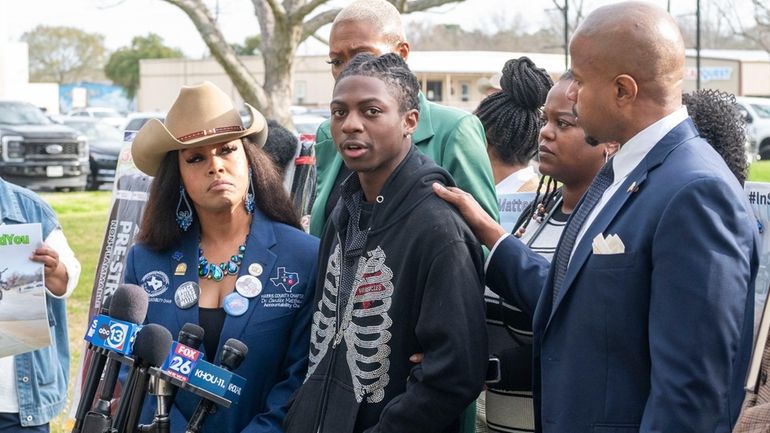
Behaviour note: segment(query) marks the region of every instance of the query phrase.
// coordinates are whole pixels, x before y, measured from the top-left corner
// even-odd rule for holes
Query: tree
[[[504,25],[495,25],[496,30],[493,34],[479,30],[467,31],[455,25],[415,23],[410,24],[408,35],[413,49],[427,51],[482,50],[524,52],[559,52],[561,48],[561,35],[549,29],[541,29],[531,33],[527,33],[521,30],[526,26],[515,22]]]
[[[243,44],[233,44],[232,46],[235,51],[237,55],[255,55],[259,53],[261,44],[261,37],[257,35],[246,38]]]
[[[552,20],[552,31],[561,35],[563,41],[558,45],[563,49],[565,64],[565,69],[569,68],[568,60],[569,48],[569,40],[574,32],[580,24],[583,18],[583,0],[552,0],[554,8],[549,11],[556,12],[551,16]]]
[[[291,103],[291,88],[293,73],[292,67],[299,44],[316,33],[321,27],[332,22],[341,8],[332,8],[317,12],[322,7],[332,2],[328,0],[251,0],[259,24],[261,39],[260,51],[262,55],[265,71],[264,80],[260,83],[246,68],[231,45],[227,43],[208,7],[204,4],[204,0],[162,0],[180,8],[191,20],[213,56],[226,72],[244,101],[257,108],[268,117],[273,117],[285,125],[291,125],[290,107]],[[464,0],[388,0],[403,13],[422,11],[445,4],[460,2]]]
[[[126,90],[126,94],[129,99],[133,99],[139,87],[139,60],[144,59],[171,58],[179,58],[184,56],[180,49],[167,47],[163,43],[163,38],[156,34],[150,33],[146,37],[138,36],[133,38],[130,46],[120,48],[111,55],[104,69],[106,76],[116,84],[120,85]]]
[[[39,25],[32,30],[23,34],[21,40],[28,43],[30,80],[36,82],[55,82],[60,84],[88,80],[97,80],[102,78],[102,69],[106,59],[107,51],[104,44],[104,35],[88,33],[76,28],[60,26],[51,26]]]
[[[717,3],[717,8],[721,16],[725,17],[728,25],[734,34],[742,37],[756,46],[770,53],[770,0],[750,0],[753,18],[753,23],[749,25],[745,25],[742,21],[738,13],[739,9],[735,0],[723,0]]]

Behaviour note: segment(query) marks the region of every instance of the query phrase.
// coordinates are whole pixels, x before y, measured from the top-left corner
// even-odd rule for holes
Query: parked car
[[[32,188],[47,188],[81,190],[85,189],[87,176],[89,172],[88,159],[88,145],[86,136],[67,126],[53,123],[39,108],[29,103],[20,101],[0,100],[0,144],[2,148],[0,155],[0,176],[13,183]]]
[[[113,108],[105,107],[86,107],[84,108],[79,108],[71,110],[67,115],[71,117],[79,117],[96,119],[108,124],[116,128],[120,128],[125,122],[126,117],[125,114]]]
[[[770,98],[738,97],[736,99],[739,106],[743,113],[747,123],[747,134],[750,140],[756,149],[755,153],[763,160],[770,160]]]
[[[292,116],[292,120],[294,124],[295,131],[299,134],[316,134],[318,128],[327,118],[319,115],[309,114],[300,114]]]
[[[98,190],[101,184],[111,184],[114,180],[118,158],[123,142],[122,132],[112,126],[96,119],[77,117],[66,117],[61,119],[62,123],[75,129],[87,136],[89,144],[89,163],[90,171],[87,181],[87,190]]]
[[[148,121],[154,118],[164,122],[165,117],[165,113],[159,112],[152,111],[148,112],[136,112],[128,114],[123,125],[120,127],[121,131],[124,135],[124,140],[131,141],[126,139],[125,133],[135,133]]]

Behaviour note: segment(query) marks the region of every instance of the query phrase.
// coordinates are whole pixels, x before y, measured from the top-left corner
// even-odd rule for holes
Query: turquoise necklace
[[[205,257],[202,249],[199,246],[198,253],[198,273],[199,277],[204,278],[211,279],[217,282],[222,281],[225,276],[230,275],[237,275],[239,271],[244,255],[246,249],[245,242],[239,246],[237,254],[232,256],[229,261],[218,264],[209,263]]]

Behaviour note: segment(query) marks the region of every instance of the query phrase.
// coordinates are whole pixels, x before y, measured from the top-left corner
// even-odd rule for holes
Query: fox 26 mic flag
[[[168,376],[228,400],[232,404],[237,404],[245,382],[244,378],[225,369],[205,361],[198,350],[189,347],[177,342],[173,342],[169,355],[161,368]]]

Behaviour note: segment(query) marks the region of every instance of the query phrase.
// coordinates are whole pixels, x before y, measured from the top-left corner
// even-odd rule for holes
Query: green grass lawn
[[[748,178],[750,181],[765,182],[770,182],[770,161],[758,161],[751,164],[749,168],[749,174]]]
[[[81,276],[77,287],[68,301],[68,325],[71,354],[71,377],[68,395],[68,410],[51,423],[51,431],[55,433],[68,432],[72,429],[67,416],[72,399],[73,379],[80,359],[88,318],[87,316],[97,262],[99,258],[102,240],[107,221],[109,206],[111,199],[111,191],[96,191],[98,192],[43,193],[39,194],[55,209],[68,241],[82,267]]]

